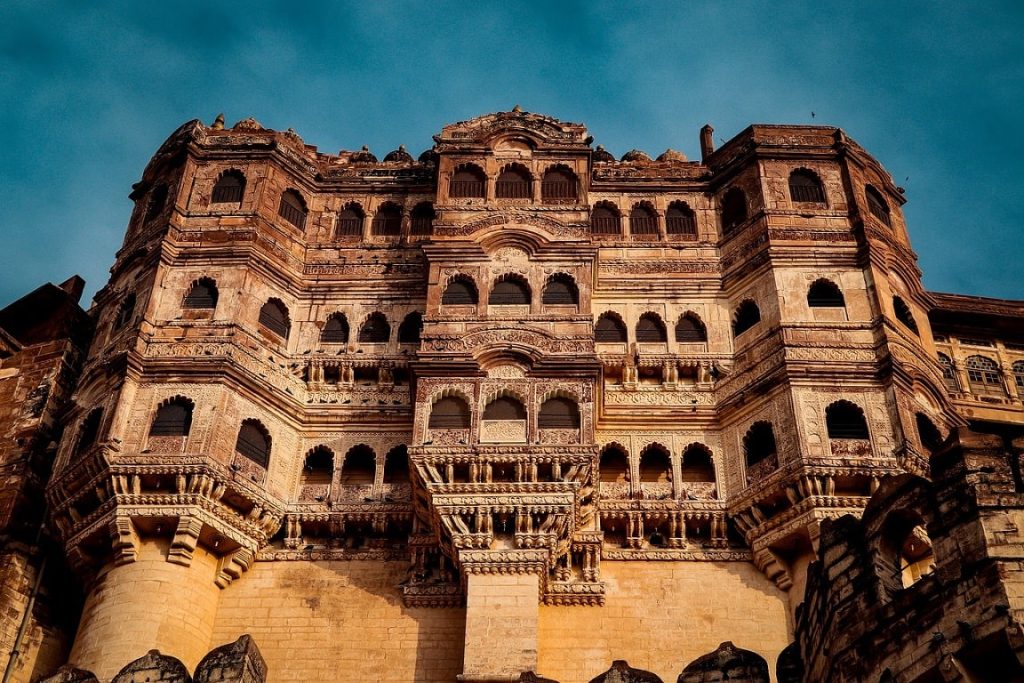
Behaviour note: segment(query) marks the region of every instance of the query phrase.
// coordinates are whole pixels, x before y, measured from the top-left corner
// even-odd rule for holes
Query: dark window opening
[[[820,179],[812,172],[803,169],[799,169],[792,172],[789,178],[789,189],[792,202],[825,204],[825,199],[824,190]]]
[[[741,303],[735,312],[733,327],[734,337],[738,336],[751,328],[760,322],[761,318],[758,306],[753,301],[747,300]]]
[[[745,460],[748,467],[776,455],[777,447],[772,425],[767,422],[757,422],[751,426],[743,440]]]
[[[401,234],[402,212],[400,208],[393,204],[388,203],[381,206],[377,211],[372,222],[371,229],[372,234],[378,236],[396,236]]]
[[[384,315],[380,313],[375,313],[370,315],[360,330],[358,341],[361,343],[385,343],[389,341],[390,337],[390,326]]]
[[[555,275],[549,280],[542,293],[542,303],[546,305],[578,305],[578,290],[572,278],[566,275]]]
[[[306,205],[300,194],[294,190],[286,190],[281,196],[278,211],[279,216],[299,229],[304,229],[307,215]]]
[[[290,329],[290,324],[289,315],[287,309],[282,302],[276,299],[269,299],[262,307],[259,314],[259,324],[282,339],[287,339]]]
[[[594,207],[591,217],[591,230],[592,234],[601,235],[621,235],[620,217],[618,212],[613,206],[602,203]]]
[[[518,400],[508,397],[501,397],[488,404],[485,408],[483,415],[483,420],[526,420],[526,411],[523,405]]]
[[[421,334],[423,326],[422,315],[418,312],[411,312],[405,317],[398,330],[398,342],[404,344],[418,344],[421,339]]]
[[[722,199],[721,206],[721,219],[723,232],[726,236],[747,219],[748,213],[746,194],[740,189],[734,187],[727,191]]]
[[[627,341],[627,333],[625,325],[618,317],[607,314],[603,314],[598,320],[595,326],[595,341],[599,343],[623,343]]]
[[[244,194],[245,184],[245,179],[244,175],[237,171],[227,171],[219,178],[213,188],[211,199],[211,204],[226,204],[228,203],[237,204],[241,202]]]
[[[149,436],[188,436],[192,420],[192,403],[183,399],[174,399],[158,409],[151,424]]]
[[[852,439],[865,440],[869,438],[868,426],[862,409],[853,403],[841,400],[831,404],[826,409],[826,422],[828,437],[832,439]]]
[[[893,296],[893,307],[897,320],[910,330],[916,335],[919,334],[918,326],[909,307],[903,299],[897,296]]]
[[[239,454],[266,468],[269,462],[271,442],[269,434],[261,423],[255,420],[245,420],[240,428],[236,442],[235,451]]]
[[[342,313],[337,313],[330,316],[327,320],[321,332],[321,342],[326,343],[344,344],[348,342],[349,332],[349,326],[346,318]]]
[[[636,330],[636,341],[644,343],[663,343],[667,342],[667,335],[665,326],[658,316],[650,313],[646,313],[640,317]]]
[[[890,209],[887,203],[879,191],[870,184],[865,187],[865,193],[868,205],[869,212],[876,218],[887,226],[891,227]]]
[[[478,302],[478,293],[472,281],[467,278],[456,278],[449,283],[443,294],[441,303],[444,305],[476,305]]]
[[[568,398],[557,397],[546,400],[541,406],[538,416],[538,428],[565,429],[578,429],[580,425],[580,412],[576,402]]]
[[[192,284],[183,301],[183,307],[186,309],[215,309],[218,298],[218,291],[216,285],[212,280],[205,278],[201,278]]]
[[[502,171],[497,178],[495,189],[495,194],[497,198],[508,199],[529,199],[532,195],[532,183],[529,174],[523,169],[516,167],[509,167]]]
[[[686,343],[698,343],[707,341],[707,335],[705,325],[697,318],[691,314],[685,314],[678,321],[675,328],[676,341]]]
[[[363,227],[364,215],[361,209],[357,206],[353,205],[345,208],[339,215],[337,219],[335,233],[336,237],[361,237]]]
[[[666,212],[666,231],[668,235],[683,235],[697,237],[697,228],[695,215],[692,209],[684,202],[673,202],[668,208]]]
[[[470,425],[470,410],[468,404],[462,398],[449,396],[441,399],[433,405],[428,424],[429,429],[468,429]]]
[[[807,302],[810,307],[845,307],[845,301],[842,292],[836,284],[828,280],[822,279],[816,281],[810,286],[807,296]]]
[[[633,235],[658,235],[658,223],[657,216],[653,209],[642,204],[638,204],[631,209],[630,218],[630,233]]]
[[[483,173],[477,166],[468,166],[455,171],[451,179],[449,193],[452,198],[484,198],[486,195],[486,181]]]
[[[415,206],[411,214],[411,220],[410,233],[413,235],[428,235],[432,234],[433,222],[436,217],[436,213],[431,203],[427,202],[423,202]]]
[[[543,177],[542,184],[542,199],[546,202],[576,201],[578,193],[576,176],[569,169],[554,168],[548,170]]]
[[[496,282],[489,295],[488,305],[529,305],[531,296],[529,288],[527,284],[517,278],[510,277]]]

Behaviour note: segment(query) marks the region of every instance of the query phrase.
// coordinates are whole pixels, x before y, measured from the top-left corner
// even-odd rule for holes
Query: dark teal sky
[[[379,156],[403,143],[418,155],[444,124],[520,104],[524,109],[584,123],[598,142],[617,155],[635,147],[656,154],[671,146],[697,159],[699,127],[711,122],[718,138],[730,138],[751,123],[812,123],[839,125],[885,165],[907,192],[906,215],[928,289],[1023,299],[1024,204],[1024,2],[779,2],[661,3],[363,2],[359,3],[263,2],[130,3],[0,1],[0,290],[0,306],[46,281],[58,282],[77,271],[87,279],[89,296],[105,282],[132,206],[126,197],[153,152],[180,123],[196,117],[209,122],[222,110],[230,124],[249,115],[277,130],[292,127],[308,142],[328,152],[368,145]]]

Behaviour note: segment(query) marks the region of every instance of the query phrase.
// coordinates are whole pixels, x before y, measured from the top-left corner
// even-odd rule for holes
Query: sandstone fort
[[[80,278],[42,286],[0,311],[0,648],[8,682],[441,683],[467,682],[1000,683],[1024,680],[1024,302],[927,292],[913,252],[903,214],[904,194],[880,163],[840,128],[754,124],[716,149],[711,127],[699,131],[701,159],[632,150],[616,159],[584,127],[516,109],[443,126],[427,152],[320,151],[291,130],[273,132],[253,120],[185,123],[162,144],[129,194],[135,206],[108,282],[84,311]]]

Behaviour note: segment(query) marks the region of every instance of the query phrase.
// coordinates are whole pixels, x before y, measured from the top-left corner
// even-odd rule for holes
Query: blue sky
[[[132,207],[127,195],[153,152],[181,122],[225,113],[229,125],[248,115],[277,130],[291,128],[327,153],[367,145],[380,156],[402,143],[418,155],[444,124],[519,104],[525,109],[587,124],[592,136],[617,156],[634,147],[656,154],[671,146],[697,159],[699,127],[711,122],[718,138],[728,139],[751,123],[812,123],[839,125],[882,162],[907,190],[905,211],[928,289],[1024,299],[1021,271],[1024,201],[1024,2],[675,2],[667,3],[481,2],[198,2],[124,3],[3,0],[0,11],[0,306],[46,281],[59,282],[77,271],[88,280],[87,296],[105,283]]]

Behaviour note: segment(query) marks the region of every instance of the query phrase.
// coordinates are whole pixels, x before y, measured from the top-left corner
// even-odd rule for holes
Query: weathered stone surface
[[[111,683],[192,683],[192,679],[185,666],[179,659],[161,654],[158,650],[150,650],[147,654],[124,666],[112,680]]]
[[[51,675],[41,679],[38,683],[99,683],[95,675],[88,671],[77,668],[70,665],[64,665],[59,668]]]
[[[764,658],[753,652],[738,648],[731,642],[726,641],[720,644],[715,651],[702,656],[685,667],[677,679],[677,683],[708,683],[720,681],[731,681],[737,683],[770,683],[769,667]]]
[[[663,683],[661,678],[651,672],[638,669],[629,666],[625,660],[615,660],[608,671],[592,679],[589,683]]]
[[[213,650],[201,660],[195,671],[194,683],[264,683],[267,675],[267,666],[254,640],[247,634],[239,637],[235,642],[223,645]]]

